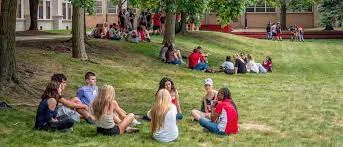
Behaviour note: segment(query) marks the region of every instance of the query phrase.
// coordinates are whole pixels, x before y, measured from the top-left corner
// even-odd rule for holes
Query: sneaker
[[[125,129],[126,134],[127,133],[135,133],[139,132],[139,129],[138,128],[128,127]]]
[[[130,126],[133,127],[139,125],[143,124],[142,123],[138,121],[135,119],[134,119],[131,124]]]

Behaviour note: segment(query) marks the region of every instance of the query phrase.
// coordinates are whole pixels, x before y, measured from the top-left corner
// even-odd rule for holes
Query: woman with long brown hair
[[[93,102],[91,106],[91,111],[92,111],[95,118],[96,119],[97,133],[105,135],[116,135],[123,134],[128,128],[134,119],[134,114],[131,113],[127,115],[124,119],[120,120],[118,116],[115,113],[119,108],[118,104],[114,101],[115,95],[115,91],[113,87],[109,85],[104,85],[100,90],[98,95]],[[139,131],[136,128],[135,131]]]
[[[51,81],[47,86],[42,96],[41,97],[41,101],[38,107],[37,113],[36,115],[35,128],[41,130],[62,130],[71,128],[74,124],[74,121],[69,117],[65,115],[64,115],[57,117],[57,112],[56,108],[58,104],[60,98],[62,98],[61,93],[62,92],[61,83],[57,82]]]
[[[150,113],[149,111],[151,118],[151,131],[153,138],[159,141],[164,142],[170,142],[176,140],[178,137],[178,128],[176,122],[177,109],[176,106],[171,103],[171,97],[169,91],[165,89],[160,89],[157,93],[155,99],[155,101],[152,107]]]

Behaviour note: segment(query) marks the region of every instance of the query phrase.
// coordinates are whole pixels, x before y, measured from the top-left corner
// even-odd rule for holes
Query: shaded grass
[[[182,106],[185,118],[178,123],[180,134],[178,141],[167,144],[158,143],[150,138],[149,129],[149,124],[145,122],[140,126],[141,132],[137,134],[128,134],[118,137],[96,136],[94,126],[90,126],[82,122],[74,127],[74,131],[69,133],[32,131],[36,109],[22,109],[0,111],[0,144],[15,146],[24,144],[29,145],[72,145],[93,146],[100,145],[153,146],[157,145],[186,146],[192,145],[201,146],[222,145],[220,146],[234,145],[232,141],[233,137],[222,137],[205,132],[196,122],[192,122],[190,113],[191,109],[200,107],[200,100],[204,93],[203,86],[203,79],[210,77],[214,80],[214,84],[217,89],[224,86],[229,87],[238,106],[240,117],[239,124],[257,124],[271,127],[273,131],[262,131],[241,129],[239,134],[235,135],[236,141],[235,145],[260,145],[266,144],[301,145],[338,145],[343,143],[343,131],[341,122],[343,109],[343,67],[341,55],[343,51],[341,40],[308,40],[304,43],[284,41],[276,42],[239,37],[227,34],[206,32],[197,32],[182,36],[176,36],[176,45],[185,52],[191,52],[192,48],[200,45],[210,54],[209,58],[210,64],[214,67],[218,67],[227,55],[242,51],[253,54],[259,63],[268,54],[273,58],[274,73],[262,75],[253,74],[230,76],[223,74],[209,74],[187,69],[186,65],[174,66],[159,62],[158,56],[162,38],[158,36],[152,36],[153,43],[134,44],[121,41],[114,41],[94,40],[89,43],[105,47],[103,48],[95,47],[89,55],[91,59],[100,63],[94,64],[70,58],[70,53],[58,53],[44,50],[19,48],[17,59],[20,63],[32,64],[47,74],[35,75],[32,82],[39,82],[35,86],[43,87],[53,72],[64,72],[68,78],[67,96],[74,96],[77,88],[83,84],[83,74],[88,71],[93,71],[97,74],[98,86],[106,83],[114,85],[118,101],[128,112],[145,113],[150,107],[160,79],[164,76],[168,76],[173,79],[180,93]],[[31,98],[38,102],[38,98]],[[11,98],[6,98],[9,102]]]

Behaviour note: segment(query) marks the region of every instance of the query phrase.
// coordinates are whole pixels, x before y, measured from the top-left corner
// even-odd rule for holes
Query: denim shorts
[[[210,120],[206,118],[203,117],[199,119],[199,121],[200,125],[208,130],[212,133],[213,133],[221,135],[226,135],[226,134],[218,129],[218,124],[214,122],[213,122]]]

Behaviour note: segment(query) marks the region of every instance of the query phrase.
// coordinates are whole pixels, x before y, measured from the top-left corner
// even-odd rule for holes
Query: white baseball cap
[[[212,79],[208,78],[204,80],[204,84],[207,85],[211,85],[212,87],[213,83]]]

